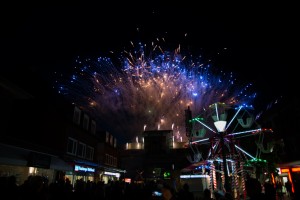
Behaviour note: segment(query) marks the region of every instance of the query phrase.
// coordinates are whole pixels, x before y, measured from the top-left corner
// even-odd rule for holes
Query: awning
[[[102,166],[102,169],[106,171],[115,172],[122,173],[126,173],[126,170],[118,169],[119,168],[108,167]]]
[[[33,153],[35,154],[48,156],[50,159],[50,166],[46,167],[48,168],[56,170],[67,171],[71,171],[73,170],[73,166],[66,162],[62,159],[55,155],[48,154],[27,149],[1,143],[0,144],[0,164],[7,165],[9,165],[28,166],[28,162],[31,154]]]
[[[209,162],[205,160],[199,162],[193,163],[190,165],[182,169],[181,172],[189,172],[195,170],[195,168],[203,165],[207,165]]]
[[[13,147],[9,145],[3,144],[0,143],[0,164],[7,165],[13,165],[26,166],[27,164],[28,151],[25,151],[19,148]]]
[[[280,168],[289,167],[300,167],[300,160],[295,161],[283,163],[279,163],[275,165]]]
[[[65,161],[58,157],[52,157],[51,159],[51,163],[50,168],[53,169],[63,171],[73,171],[73,165],[69,163],[65,162]]]
[[[96,163],[84,160],[73,160],[74,163],[77,164],[89,166],[95,167],[99,167],[100,166]]]

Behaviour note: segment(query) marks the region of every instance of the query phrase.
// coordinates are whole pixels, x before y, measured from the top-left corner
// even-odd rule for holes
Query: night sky
[[[9,5],[2,7],[1,18],[2,29],[1,33],[2,63],[1,70],[3,75],[19,77],[23,76],[23,72],[32,73],[47,79],[56,71],[67,72],[71,70],[74,61],[77,56],[104,56],[109,55],[109,51],[120,52],[133,41],[149,42],[154,40],[158,37],[164,37],[171,48],[177,47],[179,43],[187,45],[194,52],[203,54],[205,59],[212,60],[213,64],[228,71],[232,71],[237,74],[237,78],[254,83],[260,98],[265,104],[283,95],[293,95],[296,86],[295,81],[297,66],[292,62],[296,35],[296,14],[291,10],[279,5],[274,7],[241,7],[237,9],[230,9],[211,7],[195,4],[180,4],[160,5],[148,2],[141,4],[118,4],[114,3],[106,4],[89,5],[29,6],[24,9],[24,5]]]

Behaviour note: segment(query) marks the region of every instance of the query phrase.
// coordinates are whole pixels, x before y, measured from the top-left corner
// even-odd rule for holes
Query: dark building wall
[[[59,156],[67,154],[68,137],[72,137],[94,148],[94,154],[96,154],[96,150],[97,138],[91,134],[90,129],[86,130],[83,128],[82,123],[76,125],[73,121],[74,108],[75,106],[65,100],[61,96],[53,94],[51,91],[46,90],[43,92],[30,94],[23,89],[8,81],[0,82],[1,93],[6,97],[0,98],[1,112],[0,118],[1,128],[0,142],[13,145],[34,151]]]
[[[272,128],[273,133],[268,136],[270,141],[275,141],[276,149],[277,147],[279,157],[281,162],[288,162],[296,160],[299,160],[300,156],[300,146],[299,144],[300,136],[298,127],[300,123],[300,108],[299,106],[300,98],[296,96],[287,95],[289,96],[284,96],[277,101],[270,104],[269,108],[264,111],[262,116],[260,120],[262,127]]]
[[[167,171],[170,172],[179,171],[190,164],[186,156],[187,156],[189,150],[185,148],[179,149],[172,149],[171,143],[172,135],[172,130],[156,130],[154,131],[144,131],[144,149],[136,149],[124,150],[120,152],[121,162],[121,168],[126,169],[127,171],[126,175],[133,179],[138,178],[139,172],[143,171],[143,178],[147,179],[159,178],[163,178],[163,173]]]
[[[110,133],[106,131],[97,131],[96,136],[98,138],[99,142],[97,145],[97,159],[96,157],[97,163],[98,163],[105,168],[113,167],[114,168],[119,168],[120,166],[120,156],[119,149],[117,143],[117,138],[113,135]]]
[[[126,154],[121,153],[120,157],[121,159],[120,164],[120,168],[125,169],[126,169],[126,176],[127,178],[131,178],[134,180],[138,174],[137,174],[138,172],[143,170],[144,168],[144,160],[145,158],[144,153],[143,151],[139,151],[131,150],[133,151],[128,151],[124,153]]]
[[[52,106],[46,105],[41,105],[40,101],[33,99],[28,100],[17,100],[11,101],[11,104],[5,104],[5,109],[2,109],[2,114],[0,118],[2,126],[1,130],[1,139],[4,143],[5,139],[8,142],[14,140],[17,144],[19,140],[30,145],[34,144],[40,148],[49,149],[50,147],[52,151],[62,150],[62,142],[64,142],[66,137],[65,120],[62,118],[60,113],[55,111]]]

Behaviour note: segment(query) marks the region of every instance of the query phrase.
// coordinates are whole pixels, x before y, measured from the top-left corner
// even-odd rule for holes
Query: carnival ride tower
[[[219,102],[210,105],[204,112],[193,118],[189,107],[186,111],[186,129],[190,147],[194,152],[199,154],[199,149],[200,145],[208,144],[209,148],[208,153],[205,159],[210,166],[210,189],[212,193],[215,190],[224,190],[233,194],[234,198],[238,199],[242,196],[246,197],[245,182],[246,174],[244,168],[245,163],[250,159],[258,159],[244,149],[248,147],[241,147],[240,141],[252,136],[264,133],[255,120],[252,107],[243,106],[233,107]]]

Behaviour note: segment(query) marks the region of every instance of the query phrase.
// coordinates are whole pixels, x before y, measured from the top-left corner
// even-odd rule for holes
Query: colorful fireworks
[[[249,94],[251,84],[242,85],[236,81],[232,72],[226,73],[213,67],[209,64],[202,62],[202,56],[195,57],[190,54],[185,55],[181,51],[180,46],[172,51],[166,51],[158,44],[152,43],[149,47],[145,44],[140,44],[135,47],[132,43],[133,51],[124,51],[114,63],[111,58],[94,58],[77,59],[75,69],[77,69],[72,76],[70,80],[60,80],[58,88],[59,92],[94,116],[104,129],[117,135],[126,140],[130,140],[136,136],[140,135],[144,130],[173,130],[177,139],[181,138],[185,139],[185,126],[184,111],[189,106],[195,116],[200,113],[210,105],[216,102],[223,102],[230,105],[250,104],[255,96],[255,93]]]

